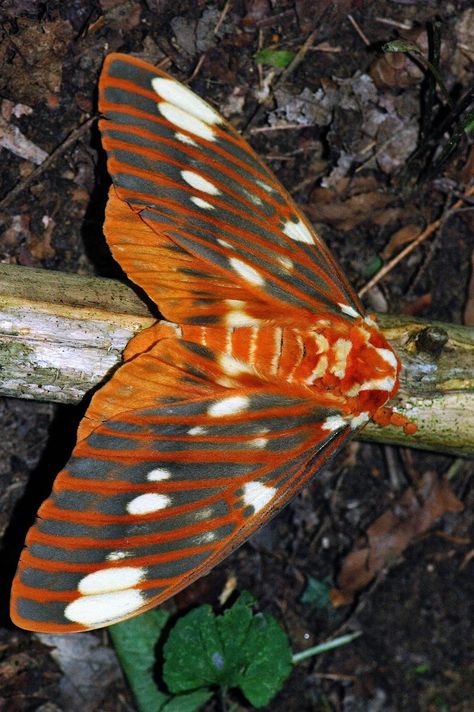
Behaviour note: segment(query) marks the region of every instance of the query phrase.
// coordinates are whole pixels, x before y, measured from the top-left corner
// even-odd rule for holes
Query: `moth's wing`
[[[99,86],[99,105],[104,118],[100,126],[114,188],[107,213],[105,232],[114,255],[132,279],[142,286],[157,303],[166,318],[182,323],[228,323],[229,312],[236,311],[231,303],[227,309],[225,300],[240,301],[239,312],[257,319],[282,319],[300,324],[315,315],[347,319],[355,318],[362,310],[360,303],[330,252],[288,194],[243,138],[207,103],[163,71],[132,57],[113,53],[106,58]],[[138,228],[138,216],[143,222],[143,229]]]
[[[214,353],[178,338],[165,338],[145,353],[125,363],[94,397],[79,431],[79,440],[67,465],[56,479],[52,495],[41,507],[35,524],[29,532],[13,587],[12,620],[20,627],[38,631],[64,633],[102,627],[137,614],[167,599],[213,567],[286,503],[328,457],[342,445],[351,430],[334,410],[322,408],[308,397],[307,391],[260,383],[249,373],[230,384]]]

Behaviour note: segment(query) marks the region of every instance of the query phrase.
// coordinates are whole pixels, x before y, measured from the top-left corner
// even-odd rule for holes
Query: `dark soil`
[[[0,260],[5,263],[108,276],[118,274],[100,234],[108,179],[97,129],[79,130],[96,110],[96,86],[103,57],[110,51],[130,52],[156,63],[168,58],[167,69],[183,81],[194,75],[190,86],[217,106],[246,136],[318,226],[357,289],[365,283],[391,251],[399,250],[394,234],[407,225],[423,227],[438,218],[473,179],[474,156],[465,136],[449,161],[417,186],[413,169],[406,173],[407,159],[419,143],[420,112],[426,104],[426,82],[410,60],[399,55],[392,65],[377,52],[381,44],[402,34],[427,49],[426,24],[440,16],[442,37],[441,74],[454,101],[473,85],[474,15],[471,1],[343,0],[230,0],[166,0],[4,0],[0,4],[0,140],[6,125],[16,127],[31,143],[22,149],[0,148],[0,200],[33,171],[37,147],[49,154],[76,130],[78,139],[28,186],[0,208]],[[300,664],[268,708],[275,711],[465,712],[474,709],[472,531],[472,462],[455,462],[449,489],[464,503],[464,509],[433,520],[433,527],[385,564],[374,581],[349,604],[333,608],[327,595],[335,585],[343,558],[362,542],[369,525],[397,503],[403,491],[427,475],[440,479],[454,463],[444,455],[353,443],[304,491],[255,538],[169,605],[179,611],[207,601],[215,605],[226,580],[235,574],[238,590],[250,590],[258,600],[260,609],[274,614],[287,632],[295,652],[344,632],[359,630],[363,634],[351,644]],[[134,710],[134,701],[112,660],[98,683],[97,676],[71,692],[57,659],[38,637],[14,628],[8,618],[8,589],[25,532],[73,440],[80,409],[63,407],[57,414],[51,404],[7,399],[0,401],[0,534],[4,535],[0,611],[0,712]],[[459,323],[473,310],[468,302],[473,220],[472,204],[468,204],[369,292],[367,307]],[[298,53],[315,28],[315,38],[298,66],[286,75],[268,65],[256,65],[255,53],[266,47]],[[109,641],[102,630],[86,655],[92,669]],[[303,596],[312,578],[322,584],[323,597]],[[249,709],[243,698],[232,697],[237,709]],[[431,114],[440,118],[444,110],[438,101]],[[220,710],[217,698],[205,709]]]

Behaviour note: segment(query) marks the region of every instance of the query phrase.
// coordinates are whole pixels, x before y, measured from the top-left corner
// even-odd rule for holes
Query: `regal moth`
[[[110,625],[158,605],[210,570],[288,502],[345,443],[369,421],[402,425],[408,432],[415,427],[384,405],[399,388],[400,362],[374,321],[365,311],[333,256],[280,183],[231,125],[210,105],[162,70],[128,55],[112,54],[105,59],[99,87],[100,128],[112,179],[103,230],[113,255],[131,279],[146,291],[167,321],[160,321],[133,338],[125,351],[123,364],[94,396],[78,429],[77,444],[28,534],[13,585],[11,620],[24,629],[58,633],[78,632]]]

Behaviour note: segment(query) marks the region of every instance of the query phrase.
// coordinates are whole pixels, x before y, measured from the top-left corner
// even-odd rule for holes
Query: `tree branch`
[[[101,382],[120,362],[123,349],[132,336],[155,321],[145,305],[128,286],[117,281],[0,264],[0,395],[75,404],[92,388]],[[400,413],[413,419],[418,424],[418,433],[408,437],[400,430],[369,425],[363,431],[363,438],[463,455],[474,455],[474,328],[429,322],[409,317],[379,315],[379,322],[386,336],[396,349],[404,365],[400,390],[393,404]]]

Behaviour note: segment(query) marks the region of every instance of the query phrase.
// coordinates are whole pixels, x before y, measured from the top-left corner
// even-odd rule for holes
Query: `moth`
[[[77,632],[109,625],[156,606],[210,570],[272,516],[370,419],[381,424],[393,423],[413,432],[414,426],[385,406],[399,388],[400,362],[373,320],[365,311],[333,256],[278,181],[243,139],[215,109],[167,73],[131,56],[111,54],[105,60],[99,87],[100,128],[112,179],[104,230],[111,252],[133,282],[141,286],[166,318],[134,337],[125,351],[123,364],[94,396],[79,427],[76,447],[28,534],[13,586],[12,620],[28,630],[60,633]]]

